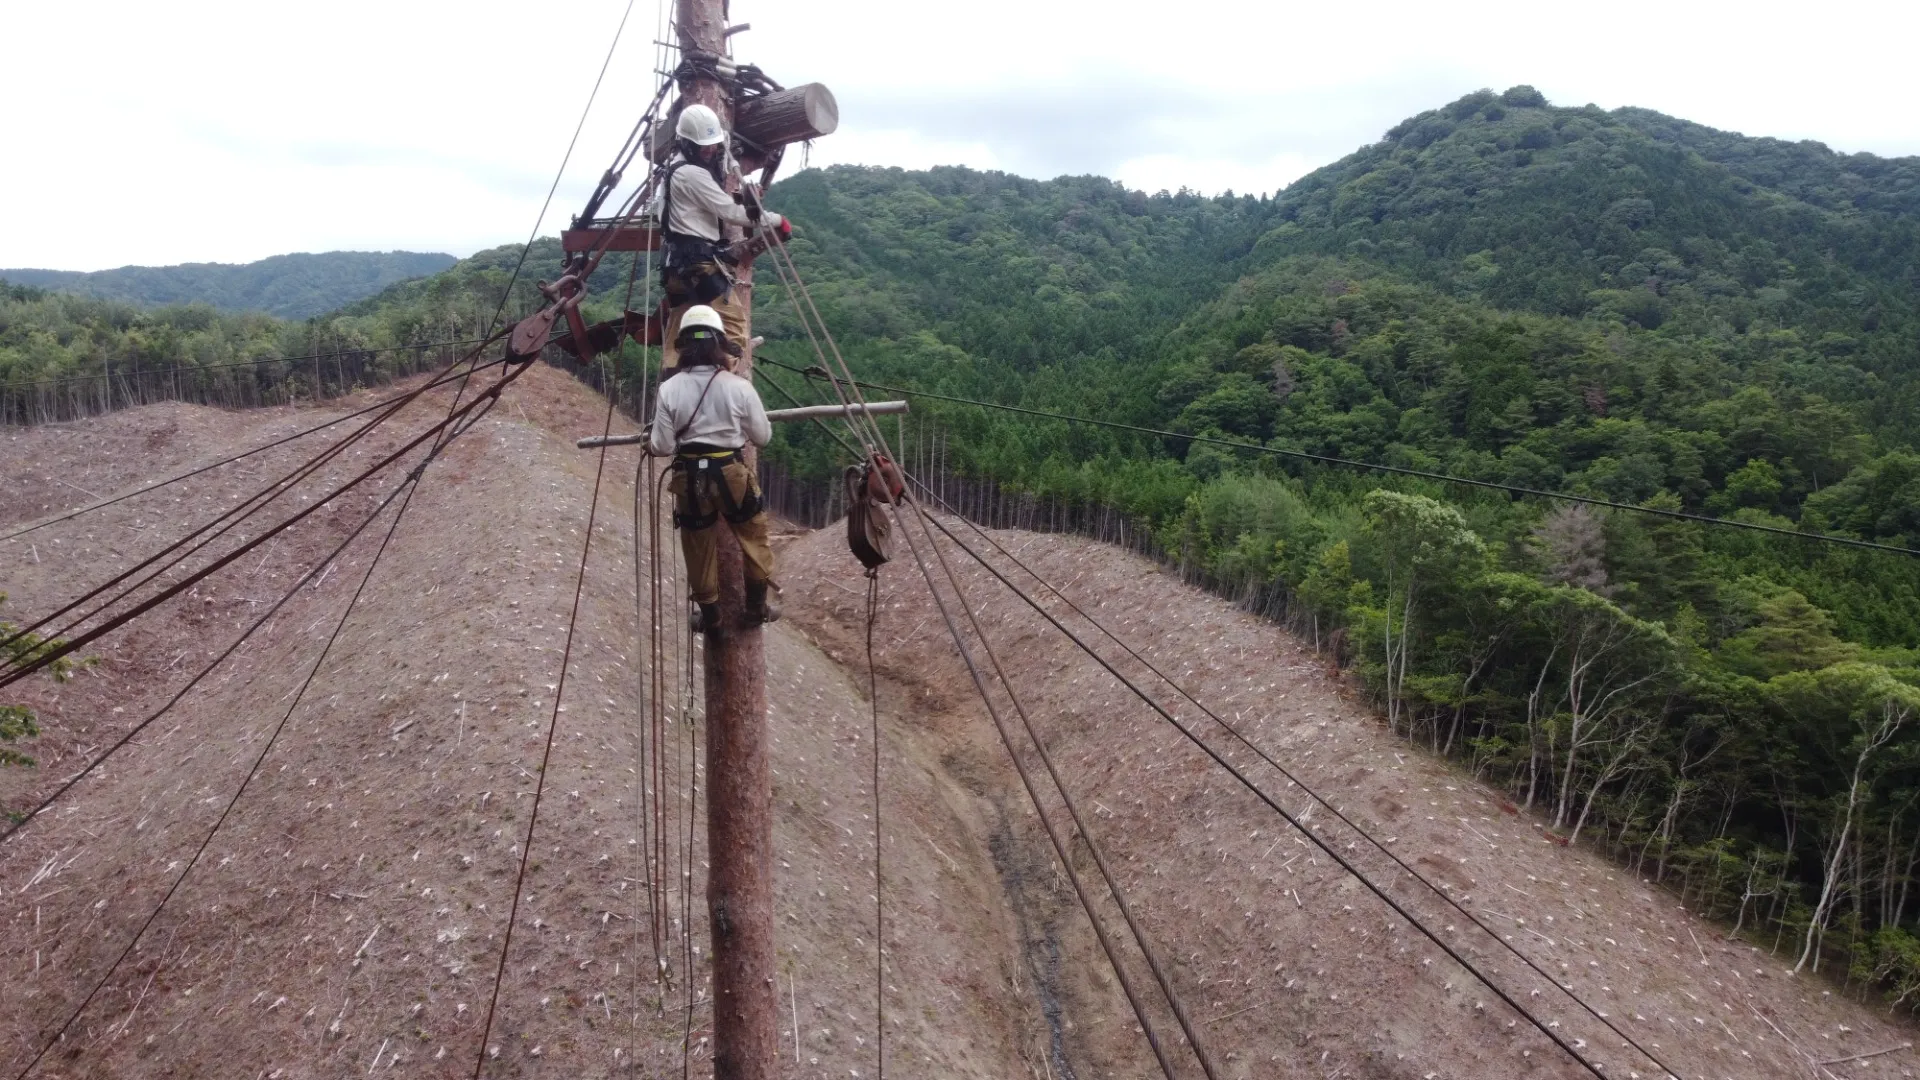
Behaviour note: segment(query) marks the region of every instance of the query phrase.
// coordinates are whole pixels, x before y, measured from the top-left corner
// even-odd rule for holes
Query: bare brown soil
[[[479,1045],[550,719],[599,456],[571,444],[604,423],[604,405],[564,375],[540,367],[433,466],[328,659],[236,807],[158,919],[34,1075],[72,1077],[469,1076],[484,1051],[486,1076],[667,1076],[711,1074],[710,1013],[703,1004],[705,960],[686,967],[681,936],[705,949],[702,851],[670,903],[671,981],[658,982],[644,906],[636,781],[643,654],[634,613],[631,449],[608,453],[576,638],[492,1039]],[[1578,1075],[1567,1059],[979,572],[962,572],[997,649],[1229,1077],[1552,1077]],[[1906,1042],[1908,1030],[1678,910],[1671,897],[1499,810],[1493,794],[1395,741],[1295,639],[1114,550],[1078,540],[1009,533],[998,536],[1346,810],[1691,1079],[1816,1076],[1809,1064]],[[1141,1077],[1158,1073],[905,551],[881,576],[880,665],[888,1073],[901,1077]],[[382,519],[204,685],[0,850],[0,1072],[17,1073],[108,969],[205,838],[290,705],[386,529]],[[874,1076],[871,735],[865,688],[864,582],[832,531],[780,538],[789,619],[769,631],[784,1076]],[[346,501],[87,651],[99,661],[63,687],[38,679],[0,692],[42,710],[41,768],[0,772],[0,802],[27,806],[163,701],[365,516],[372,496]],[[80,424],[6,431],[0,531],[303,427],[356,401],[322,407],[241,412],[159,405]],[[15,621],[51,610],[297,462],[304,443],[0,544],[1,611]],[[1456,914],[1358,849],[1355,861],[1619,1076],[1654,1073]],[[326,475],[338,479],[440,414],[446,398],[427,400]],[[704,826],[684,755],[666,785],[679,836]],[[1824,1067],[1836,1077],[1901,1076],[1914,1066],[1906,1052]],[[1241,750],[1227,754],[1292,808],[1306,803]],[[670,668],[685,672],[684,635],[672,635]],[[1177,1030],[1162,1008],[1154,1024],[1177,1047]]]
[[[1815,1064],[1910,1042],[1912,1029],[1841,995],[1837,982],[1790,974],[1791,958],[1725,939],[1725,927],[1693,918],[1669,895],[1592,853],[1550,843],[1538,822],[1502,810],[1503,796],[1397,740],[1310,648],[1278,627],[1185,586],[1150,562],[1083,539],[1007,531],[992,535],[1100,621],[1554,977],[1545,980],[1266,766],[1002,558],[995,562],[1268,792],[1613,1077],[1659,1073],[1552,984],[1567,986],[1686,1078],[1912,1076],[1911,1050],[1839,1064]],[[1241,1077],[1556,1077],[1588,1074],[1012,595],[942,541],[1009,677],[1054,755],[1149,936],[1174,970],[1171,979],[1227,1076]],[[918,570],[904,547],[884,572],[889,600],[880,631],[881,660],[943,728],[968,729],[981,772],[1004,772],[977,735],[988,723]],[[1157,1072],[1115,995],[1096,992],[1099,961],[1069,900],[1050,911],[1073,969],[1056,977],[1072,1023],[1067,1052],[1082,1076],[1143,1076]],[[844,591],[838,538],[824,531],[795,546],[789,607],[843,662],[856,659],[863,611]],[[1163,1009],[1155,1027],[1175,1041],[1179,1031]],[[1145,967],[1132,962],[1140,986],[1152,986]]]
[[[172,901],[36,1076],[468,1076],[473,1071],[553,700],[598,456],[571,445],[606,419],[594,395],[559,373],[540,367],[433,467],[335,648],[253,783]],[[567,687],[485,1076],[680,1076],[688,979],[658,985],[642,900],[636,791],[638,678],[631,537],[633,451],[610,455]],[[1,945],[0,1071],[18,1072],[108,968],[208,833],[317,655],[384,529],[384,519],[200,689],[0,851]],[[782,1066],[794,1077],[873,1075],[870,723],[856,684],[794,631],[776,627],[768,645],[777,767],[782,1036],[800,1047]],[[1000,898],[979,800],[944,775],[935,756],[889,769],[889,830],[914,840],[889,859],[889,1060],[897,1076],[1025,1076],[1031,1029],[1019,1007],[1017,921]],[[37,679],[8,693],[42,709],[41,769],[0,774],[6,806],[25,806],[185,683],[191,664],[226,645],[258,601],[278,596],[371,506],[363,499],[91,647],[101,662],[61,688]],[[312,421],[308,410],[233,413],[166,405],[97,421],[111,441],[82,426],[7,432],[18,474],[0,477],[0,491],[33,491],[27,505],[9,498],[0,521],[27,522]],[[0,544],[12,619],[47,611],[293,464],[291,454],[225,470]],[[143,423],[179,431],[179,447],[141,462],[100,449],[140,444]],[[441,414],[446,399],[425,402],[364,452],[372,455]],[[709,1012],[696,1000],[689,1048],[694,1074],[710,1069]],[[696,850],[690,887],[692,943],[705,951],[704,869]],[[670,912],[677,935],[687,914],[676,888]],[[704,993],[706,962],[697,956],[692,984]]]

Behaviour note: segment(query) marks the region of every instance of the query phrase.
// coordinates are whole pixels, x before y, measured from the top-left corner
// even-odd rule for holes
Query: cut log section
[[[837,103],[831,91],[823,84],[812,83],[742,101],[738,107],[734,135],[752,148],[766,151],[795,142],[812,139],[833,133],[839,124]]]
[[[838,128],[838,108],[836,98],[824,84],[811,83],[745,100],[738,105],[734,128],[737,156],[763,158],[785,145],[831,134]],[[666,162],[674,148],[674,130],[679,111],[677,105],[664,122],[654,126],[649,137],[648,156],[656,164]]]

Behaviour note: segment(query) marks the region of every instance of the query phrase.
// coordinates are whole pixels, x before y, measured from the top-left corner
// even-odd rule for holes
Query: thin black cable
[[[388,406],[407,396],[410,391],[389,397],[326,422],[304,429],[189,471],[18,529],[0,536],[1,543],[49,526],[61,523],[94,511],[171,485],[302,438]],[[470,372],[438,376],[422,389],[430,389],[461,379],[505,361],[499,360],[482,365]]]
[[[1415,919],[1395,901],[1387,895],[1369,879],[1362,874],[1351,864],[1343,858],[1315,834],[1310,831],[1276,802],[1268,796],[1221,756],[1208,744],[1194,736],[1185,726],[1180,724],[1172,715],[1168,713],[1130,681],[1123,676],[1100,656],[1091,650],[1075,635],[1050,614],[1033,602],[1025,593],[999,573],[997,569],[988,564],[976,553],[969,548],[929,514],[919,508],[916,502],[916,516],[922,520],[922,528],[926,529],[926,523],[931,522],[947,535],[950,541],[959,546],[978,561],[1006,586],[1024,599],[1078,645],[1117,678],[1146,703],[1158,712],[1220,765],[1225,768],[1245,786],[1265,802],[1286,820],[1310,839],[1335,861],[1357,879],[1384,902],[1390,906],[1411,924],[1418,929],[1459,964],[1474,975],[1494,993],[1523,1016],[1527,1018],[1535,1027],[1597,1077],[1603,1075],[1597,1067],[1589,1062],[1573,1048],[1570,1044],[1561,1038],[1530,1013],[1523,1009],[1508,995],[1500,988],[1492,983],[1488,978],[1466,962],[1462,957],[1422,923]],[[928,582],[930,590],[950,630],[953,634],[956,645],[959,647],[978,688],[991,713],[992,713],[992,704],[987,698],[984,686],[981,682],[977,669],[973,664],[972,660],[954,627],[951,618],[947,613],[944,604],[941,600],[937,589],[933,588],[931,576],[928,572],[924,562],[920,557],[916,546],[912,544],[912,539],[909,531],[908,538],[910,547],[914,547],[915,560],[920,563],[923,573],[928,574]],[[834,355],[848,381],[849,385],[855,388],[854,396],[858,397],[858,388],[864,386],[899,393],[910,393],[912,392],[871,384],[866,384],[856,380],[848,369],[836,346],[834,346]],[[1180,1018],[1184,1028],[1186,1020],[1178,1001],[1174,996],[1170,986],[1162,978],[1162,987],[1176,1013]],[[839,381],[831,373],[826,371],[824,365],[818,370],[823,373],[833,385],[836,395],[845,403],[848,399],[846,394],[842,391]],[[884,434],[879,429],[877,423],[869,414],[862,410],[861,414],[867,421],[881,447],[885,445]],[[1263,450],[1285,456],[1294,452],[1278,451],[1262,447],[1254,447],[1249,444],[1239,444],[1227,442],[1223,440],[1209,440],[1203,441],[1224,442],[1231,446],[1243,446],[1247,448]],[[1193,1048],[1200,1059],[1203,1067],[1211,1076],[1212,1072],[1206,1057],[1201,1051],[1198,1043],[1193,1041]],[[1149,964],[1153,964],[1153,957],[1146,947],[1144,940],[1140,938],[1137,928],[1135,934],[1137,942],[1148,956]],[[1037,734],[1033,733],[1030,721],[1028,728],[1045,761],[1047,756],[1044,747],[1040,745]],[[940,553],[938,545],[934,543],[929,531],[928,536],[930,546],[945,566],[944,556]],[[1126,907],[1110,877],[1109,884],[1115,891],[1115,899],[1121,902],[1122,912],[1126,913]],[[808,307],[812,308],[811,298],[806,292],[803,284],[798,287],[799,294],[807,300]],[[1348,464],[1366,467],[1365,463],[1347,462],[1342,459],[1324,459],[1332,463]],[[1069,799],[1069,805],[1071,808],[1071,801],[1064,787],[1060,783],[1056,773],[1054,779],[1063,796]],[[1131,427],[1131,425],[1123,425],[1110,422],[1092,421],[1086,422],[1115,427]],[[795,290],[795,282],[787,280],[784,271],[781,277],[791,292]],[[977,620],[975,620],[976,633],[981,634],[983,645],[987,645],[991,657],[991,647],[978,627]],[[1387,466],[1378,466],[1386,471],[1409,472],[1419,475],[1416,471],[1408,470],[1402,470]],[[958,591],[958,584],[950,567],[946,570],[948,576]],[[859,428],[853,416],[848,415],[849,424],[858,432]],[[1082,827],[1083,838],[1087,841],[1091,850],[1094,846],[1091,839]],[[967,399],[948,399],[962,401],[967,403],[991,407],[989,403],[965,401]],[[1312,459],[1319,459],[1318,455],[1294,454],[1296,456]],[[1011,755],[1011,744],[1008,745],[1010,756],[1014,756],[1016,768],[1021,767],[1016,755]],[[821,352],[817,338],[813,340],[816,354]],[[776,361],[770,361],[776,365],[791,370],[797,370]],[[1041,415],[1051,415],[1032,410],[1016,410]],[[798,277],[797,267],[790,267],[796,281]],[[813,372],[801,371],[800,373],[809,377],[814,377]],[[1180,437],[1175,433],[1152,432],[1158,434],[1171,435],[1175,437]],[[899,511],[896,505],[894,512],[897,522],[899,515]],[[779,254],[783,256],[787,253],[781,245]],[[1154,964],[1156,977],[1161,976],[1157,966]],[[820,318],[816,309],[812,312],[816,319]],[[1190,1042],[1192,1041],[1192,1032],[1189,1027],[1188,1031]],[[828,343],[832,344],[831,335],[827,334]],[[1024,710],[1021,710],[1022,720],[1026,719]],[[1007,685],[1008,692],[1012,694],[1011,684]],[[1730,522],[1729,524],[1743,525],[1746,523]],[[966,608],[971,619],[972,613],[970,608]],[[1014,699],[1017,708],[1019,703],[1016,695]],[[1584,501],[1595,501],[1585,500],[1580,497],[1570,497]],[[802,316],[803,326],[805,323],[805,312]],[[824,324],[821,328],[823,334],[826,334]],[[809,339],[814,338],[809,328]],[[922,395],[924,396],[941,397],[941,395]],[[1716,521],[1719,519],[1700,519],[1710,521]],[[1151,432],[1153,429],[1137,429]],[[1096,861],[1100,861],[1096,850]],[[778,246],[778,238],[776,233],[776,246]],[[1075,419],[1070,417],[1062,417],[1062,419]],[[995,713],[996,723],[999,717]],[[1132,925],[1130,917],[1128,925]],[[1006,681],[1003,673],[1002,680]],[[780,262],[776,258],[776,265]],[[1030,795],[1033,789],[1029,788]],[[1796,533],[1791,535],[1804,535]],[[965,608],[963,596],[962,603]],[[1158,1048],[1155,1043],[1156,1053]],[[1062,856],[1064,863],[1064,852]],[[1036,810],[1038,805],[1036,800]]]
[[[275,363],[320,359],[339,359],[346,356],[371,355],[390,352],[415,351],[441,347],[482,343],[484,339],[474,338],[362,349],[347,348],[321,353],[276,357],[193,367],[181,366],[128,371],[109,371],[94,375],[62,377],[48,380],[18,380],[0,384],[0,390],[30,387],[35,388],[118,377],[170,376],[265,365]]]
[[[1212,1056],[1182,1002],[1156,950],[1151,945],[1077,804],[1013,683],[1002,666],[999,656],[960,584],[959,578],[926,525],[933,518],[917,500],[911,504],[931,549],[985,653],[1063,803],[1147,965],[1187,1039],[1188,1045],[1209,1080],[1217,1080],[1218,1075]]]
[[[204,666],[162,706],[130,729],[117,741],[66,781],[0,836],[1,844],[23,829],[108,759],[169,711],[209,674],[228,658],[279,611],[294,595],[340,555],[358,534],[357,529],[319,561],[216,657]]]
[[[1193,732],[991,564],[932,516],[924,516],[950,540],[1013,592],[1189,740],[1359,882],[1507,1004],[1594,1075],[1603,1078],[1604,1073],[1475,966],[1357,868],[1211,746]]]
[[[1197,1037],[1197,1031],[1172,988],[1171,982],[1157,956],[1148,945],[1143,931],[1135,919],[1122,891],[1106,864],[1104,856],[1088,831],[1075,803],[1060,777],[1047,750],[1011,683],[1000,666],[998,658],[960,588],[956,577],[928,533],[929,543],[942,565],[960,603],[988,655],[997,675],[1000,679],[1066,806],[1083,841],[1087,846],[1136,943],[1188,1039],[1189,1046],[1205,1073],[1211,1078],[1215,1075],[1211,1055]],[[1159,1064],[1171,1077],[1171,1065],[1165,1056],[1157,1035],[1147,1021],[1125,973],[1121,969],[1110,948],[1107,956],[1113,965]],[[872,695],[874,703],[874,776],[876,836],[876,882],[879,878],[878,724],[877,695]],[[877,585],[877,576],[869,570],[870,585],[868,623],[867,627],[870,681],[873,676],[872,638],[874,597],[873,590]],[[821,419],[815,417],[815,422],[841,445],[857,457],[862,456]],[[769,378],[768,383],[798,407],[799,402],[784,386]],[[1089,907],[1087,913],[1102,941],[1103,947],[1107,945],[1103,929]],[[1017,769],[1025,780],[1024,769],[1009,741],[1006,747]],[[929,574],[927,583],[938,604],[939,598]],[[883,986],[883,974],[876,959],[877,982]],[[875,423],[874,429],[884,451],[884,437]],[[914,554],[924,573],[927,569],[916,548]],[[876,890],[876,923],[879,924],[879,894]],[[982,688],[982,697],[991,713],[992,705]],[[916,505],[916,517],[928,516]],[[1065,864],[1066,854],[1056,846],[1057,851]],[[1073,878],[1074,872],[1068,864],[1068,875]],[[900,514],[896,508],[894,514],[897,522]],[[971,671],[972,665],[970,657],[966,657]],[[1075,886],[1077,893],[1080,889],[1076,878]],[[954,626],[949,618],[949,630]],[[961,640],[955,636],[956,646]],[[947,614],[942,604],[943,617]],[[965,658],[964,645],[960,647]],[[1034,804],[1038,813],[1037,798]],[[1034,790],[1029,786],[1029,795]]]
[[[1330,456],[1071,415],[861,381],[855,384],[869,389],[1120,430],[1330,465],[1418,478],[1504,492],[1513,495],[1560,500],[1614,510],[1791,537],[1811,541],[1920,558],[1920,550],[1827,534],[1801,531],[1773,526],[1625,503],[1571,493],[1528,488],[1422,470]],[[815,372],[766,358],[766,362],[810,378],[819,378]]]
[[[331,651],[404,516],[424,469],[449,444],[443,441],[430,448],[425,457],[349,537],[349,542],[385,511],[404,490],[408,496],[394,516],[363,577],[288,708],[245,775],[242,782],[179,875],[112,964],[69,1017],[17,1075],[16,1080],[26,1077],[95,999],[186,880],[255,777]]]
[[[653,691],[658,682],[658,666],[652,663],[659,632],[657,609],[657,574],[649,574],[647,611],[642,611],[642,503],[651,486],[647,474],[652,458],[644,453],[637,458],[633,484],[632,522],[635,634],[634,668],[640,721],[635,730],[637,765],[635,811],[640,823],[640,872],[646,895],[648,932],[653,948],[656,980],[662,959],[662,943],[656,898],[652,797],[657,785],[651,784],[650,739],[658,719],[653,706]],[[640,978],[638,961],[640,903],[636,897],[632,919],[634,923],[633,970],[630,978],[629,1075],[635,1074],[637,1067]],[[641,636],[645,635],[646,658],[642,659]]]
[[[568,673],[572,647],[576,634],[578,618],[608,449],[601,445],[570,617],[544,748],[515,883],[515,889],[473,1075],[477,1080],[485,1067],[488,1043],[509,955],[513,931],[532,848]],[[608,394],[603,436],[610,434],[616,396]]]
[[[919,510],[916,502],[917,517],[921,518],[923,523],[922,528],[926,527],[925,522],[931,521],[946,534],[951,542],[955,543],[965,550],[1005,584],[1009,589],[1019,595],[1077,644],[1086,651],[1105,667],[1139,697],[1157,711],[1192,741],[1231,773],[1253,792],[1270,806],[1286,820],[1315,842],[1324,851],[1341,866],[1358,879],[1385,902],[1392,907],[1424,934],[1458,963],[1472,973],[1491,990],[1533,1023],[1540,1031],[1597,1076],[1602,1075],[1597,1068],[1575,1051],[1571,1045],[1561,1039],[1537,1019],[1523,1009],[1499,988],[1495,985],[1476,969],[1467,964],[1457,953],[1443,942],[1422,924],[1416,920],[1356,869],[1344,859],[1335,852],[1316,835],[1309,831],[1255,785],[1254,785],[1227,761],[1212,749],[1212,747],[1196,737],[1154,701],[1148,697],[1136,686],[1128,680],[1096,653],[1086,647],[1083,642],[1050,614],[1036,604],[1021,590],[969,548],[929,514],[923,510]],[[1216,440],[1206,439],[1205,441],[1226,443],[1226,445],[1265,450],[1267,452],[1285,455],[1290,455],[1317,460],[1323,460],[1330,463],[1348,464],[1363,467],[1369,467],[1365,463],[1347,462],[1343,459],[1323,459],[1316,455],[1283,451],[1277,451],[1270,448],[1256,447],[1246,444],[1231,443],[1224,440]],[[855,396],[858,397],[858,388],[864,386],[899,393],[913,393],[908,391],[871,384],[862,383],[854,378],[848,369],[836,346],[834,346],[834,355],[850,385],[855,388]],[[827,378],[832,384],[836,394],[844,404],[848,401],[848,396],[842,391],[839,380],[824,368],[824,356],[823,365],[818,371],[825,374]],[[885,447],[884,433],[880,432],[877,423],[863,409],[861,415],[866,419],[880,446]],[[1186,1018],[1182,1014],[1178,1001],[1174,998],[1170,986],[1162,979],[1162,988],[1167,994],[1170,1003],[1180,1017],[1184,1027]],[[950,631],[954,628],[951,619],[947,615],[944,605],[940,600],[937,589],[932,589],[932,581],[929,575],[929,586],[936,600],[936,604],[940,606],[943,617],[947,618]],[[790,293],[795,291],[795,282],[798,278],[797,267],[792,267],[789,260],[789,267],[795,280],[788,280],[786,273],[782,272],[783,284],[787,285]],[[955,634],[955,643],[961,647],[963,658],[967,659],[970,672],[975,674],[976,686],[980,686],[977,673],[972,664],[971,657],[966,655],[966,651],[957,634]],[[1200,1054],[1200,1047],[1195,1043],[1194,1048],[1201,1061],[1203,1067],[1211,1074],[1211,1069],[1204,1054]],[[1037,734],[1033,733],[1030,721],[1027,726],[1044,759],[1046,758],[1045,746],[1040,746]],[[810,296],[806,293],[804,284],[799,284],[798,291],[800,296],[806,299],[809,309],[813,308]],[[940,553],[937,543],[933,543],[930,532],[928,536],[930,545],[944,566],[945,562],[944,556]],[[1418,471],[1410,470],[1403,470],[1388,466],[1376,466],[1386,471],[1407,472],[1416,475],[1422,475]],[[1153,962],[1151,953],[1147,952],[1144,940],[1140,939],[1136,928],[1136,938],[1143,951],[1147,953],[1150,964]],[[1092,421],[1086,422],[1115,427],[1131,427],[1131,425],[1122,425],[1110,422]],[[1054,778],[1056,786],[1060,788],[1063,797],[1067,797],[1071,808],[1070,796],[1067,796],[1064,786],[1060,785],[1057,773]],[[821,352],[818,340],[814,338],[810,327],[808,331],[809,338],[813,340],[816,355]],[[985,639],[979,628],[976,619],[975,624],[976,633],[981,634],[983,643],[989,650],[991,656],[991,645]],[[775,234],[775,246],[779,247],[779,255],[785,257],[786,253],[783,245],[779,245],[777,234]],[[967,403],[990,407],[990,403],[968,401],[964,399],[948,399],[962,401]],[[858,432],[859,426],[855,421],[853,415],[848,415],[849,424]],[[915,560],[920,562],[923,573],[927,571],[925,565],[915,548]],[[959,583],[953,577],[952,570],[948,567],[947,572],[949,579],[953,581],[956,591]],[[1083,838],[1087,840],[1089,847],[1093,848],[1091,837],[1086,834],[1083,827],[1082,832]],[[777,366],[793,370],[799,370],[775,361],[770,361]],[[1116,900],[1121,900],[1122,912],[1126,911],[1124,902],[1120,897],[1116,889],[1115,896]],[[1016,410],[1041,415],[1051,415],[1053,414],[1040,413],[1036,410]],[[1598,502],[1598,500],[1587,500],[1582,497],[1567,496],[1580,501]],[[822,325],[821,330],[827,337],[829,344],[833,344],[830,336]],[[809,377],[815,377],[813,372],[803,370],[800,373]],[[1152,433],[1181,437],[1174,433],[1152,432]],[[819,319],[818,311],[814,308],[813,312],[814,318]],[[1744,525],[1747,523],[1735,522],[1726,522],[1729,524]],[[1435,474],[1428,474],[1436,478],[1449,479]],[[803,324],[805,326],[805,313],[801,312]],[[1156,965],[1155,970],[1156,977],[1161,975]],[[1019,704],[1017,694],[1014,699],[1017,708]],[[899,516],[899,512],[896,507],[895,513],[896,521]],[[1026,719],[1024,710],[1021,710],[1022,720]],[[1013,694],[1010,683],[1007,687],[1009,693]],[[1720,519],[1711,519],[1701,518],[1706,521],[1717,521]],[[968,615],[972,617],[971,609],[967,607]],[[983,699],[985,699],[984,687],[981,687]],[[1749,526],[1748,527],[1764,529],[1767,527]],[[940,395],[922,395],[924,396],[943,397]],[[911,547],[911,536],[909,532],[908,539]],[[776,257],[776,267],[781,261]],[[1060,417],[1064,419],[1077,419],[1070,417]],[[1135,429],[1139,430],[1152,431],[1152,429]],[[1095,855],[1098,862],[1099,858],[1096,850]],[[1191,1041],[1191,1028],[1188,1035]],[[1655,513],[1663,513],[1659,511],[1648,511]],[[965,607],[964,598],[962,598],[963,607]],[[1020,765],[1016,757],[1016,766]],[[1113,887],[1110,878],[1109,880],[1110,887]],[[1784,532],[1788,530],[1772,530]],[[1807,535],[1797,533],[1791,535]],[[1004,673],[1001,680],[1005,681]],[[1523,491],[1527,489],[1512,489]],[[1545,495],[1550,493],[1535,493]],[[1623,503],[1622,508],[1628,508]],[[991,702],[988,706],[991,712]],[[1462,481],[1469,483],[1475,483],[1470,481]],[[1903,550],[1890,548],[1889,550]]]
[[[590,113],[633,6],[633,0],[628,0],[610,46],[554,179],[544,200],[534,226],[518,258],[487,329],[489,336],[511,297],[513,288],[526,261],[559,184],[563,178],[579,136]]]
[[[970,527],[973,532],[1115,644],[1277,772],[1400,867],[1406,873],[1495,940],[1536,973],[1552,982],[1558,989],[1624,1041],[1668,1073],[1677,1076],[1672,1069],[1541,966],[1399,856],[1241,732],[1093,616],[978,525],[956,511],[924,483],[914,477],[913,484]]]
[[[0,643],[0,648],[24,639],[29,634],[39,632],[50,638],[66,637],[84,623],[175,567],[263,510],[383,424],[401,412],[428,388],[422,387],[398,397],[384,411],[331,446],[326,447],[256,493],[58,609],[21,628]],[[151,572],[90,611],[71,620],[62,629],[47,631],[48,626],[96,597],[151,568]],[[454,378],[465,379],[471,372]]]
[[[440,434],[479,405],[484,398],[449,412],[448,418],[436,424],[334,491],[172,586],[134,607],[75,637],[61,641],[57,646],[36,651],[33,659],[0,673],[0,688],[38,671],[191,587],[273,537],[291,527],[413,450],[428,439]],[[489,389],[488,395],[495,395],[527,368],[523,365]]]
[[[1032,721],[1001,666],[997,655],[967,600],[957,578],[937,544],[933,542],[931,531],[927,531],[928,542],[955,593],[955,597],[984,648],[1025,729],[1099,871],[1135,942],[1187,1038],[1188,1046],[1210,1080],[1216,1076],[1216,1071],[1208,1051],[1199,1036],[1163,967],[1128,905],[1124,892],[1112,874],[1097,843],[1087,828],[1070,791],[1066,787]],[[1094,912],[1062,843],[1045,815],[1007,731],[988,694],[970,655],[942,601],[928,569],[908,531],[907,538],[932,594],[964,659],[986,706],[993,718],[1016,769],[1021,775],[1037,813],[1041,816],[1062,865],[1069,877],[1131,1005],[1159,1065],[1171,1080],[1172,1070],[1159,1039],[1153,1030],[1127,975],[1107,939],[1105,928]],[[859,391],[859,387],[811,298],[778,233],[773,233],[771,246],[775,251],[775,265],[804,326],[808,326],[808,335],[824,364],[825,359],[820,346],[820,338],[824,339],[847,382],[851,395],[829,374],[836,396],[848,407],[845,415],[849,426],[869,449],[862,457],[872,460],[875,453],[886,453],[888,449],[884,433],[871,413],[864,408],[865,402]],[[921,528],[926,531],[926,512],[914,503],[915,517],[922,519]],[[819,324],[820,335],[816,338],[807,322],[808,314]],[[891,505],[897,523],[901,513],[896,499]],[[852,401],[858,401],[863,407],[857,410],[851,407]],[[802,309],[799,301],[804,301],[806,306]],[[862,419],[865,423],[864,433],[861,424]]]
[[[897,529],[905,538],[953,642],[994,725],[1069,882],[1114,973],[1166,1080],[1173,1080],[1176,1074],[1162,1043],[1104,925],[1097,914],[1054,822],[1047,813],[1027,766],[1016,751],[1010,730],[992,699],[984,677],[936,585],[933,574],[903,521],[897,503],[890,506]]]

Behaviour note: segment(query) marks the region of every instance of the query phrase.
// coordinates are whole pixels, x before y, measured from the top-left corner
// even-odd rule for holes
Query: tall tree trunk
[[[1801,971],[1813,955],[1835,901],[1837,883],[1861,794],[1864,770],[1871,755],[1889,741],[1907,717],[1904,711],[1896,712],[1890,701],[1883,707],[1881,720],[1876,728],[1863,742],[1853,770],[1840,830],[1827,863],[1820,897],[1810,921],[1802,952],[1794,970]],[[1818,970],[1817,956],[1814,960],[1814,970]]]

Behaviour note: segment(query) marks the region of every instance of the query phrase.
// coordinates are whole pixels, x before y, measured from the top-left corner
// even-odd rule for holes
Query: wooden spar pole
[[[704,673],[707,745],[708,899],[713,967],[715,1080],[775,1080],[779,1041],[771,870],[774,863],[763,629],[746,626],[742,554],[730,530],[718,529],[721,633],[705,635]],[[682,52],[726,54],[726,0],[676,0],[675,24]],[[681,85],[684,101],[711,106],[729,132],[734,124],[729,88],[713,78],[697,75]],[[752,262],[742,261],[732,299],[751,326]],[[734,370],[750,377],[754,348],[749,344]],[[757,454],[750,444],[744,450],[748,470],[757,468]],[[681,973],[690,985],[699,985],[695,971]]]

